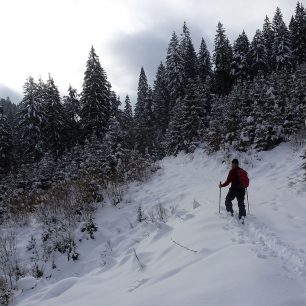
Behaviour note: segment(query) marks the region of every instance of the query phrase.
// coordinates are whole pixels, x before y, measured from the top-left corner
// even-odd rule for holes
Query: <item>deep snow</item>
[[[107,204],[99,210],[96,220],[99,230],[96,234],[96,239],[83,242],[79,246],[80,260],[68,263],[63,257],[49,279],[39,279],[35,288],[18,292],[13,302],[14,306],[144,306],[207,306],[306,306],[306,185],[303,181],[302,161],[300,152],[294,150],[286,143],[271,151],[250,156],[240,155],[242,167],[248,171],[251,181],[249,190],[250,210],[245,225],[241,225],[236,218],[227,216],[223,207],[227,188],[222,189],[222,212],[218,215],[219,180],[225,181],[230,166],[224,162],[221,152],[209,157],[199,149],[194,154],[168,158],[162,160],[162,167],[147,183],[134,183],[130,185],[123,201],[116,207]],[[153,211],[156,215],[160,204],[166,211],[165,222],[149,220]],[[140,204],[148,220],[137,223],[137,208]],[[33,229],[28,229],[18,241],[25,241]],[[237,215],[237,204],[235,200],[234,208]]]

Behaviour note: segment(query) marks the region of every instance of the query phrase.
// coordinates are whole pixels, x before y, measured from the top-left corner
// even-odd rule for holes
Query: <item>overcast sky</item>
[[[257,28],[261,28],[266,14],[272,19],[277,5],[281,8],[287,25],[295,9],[297,0],[0,0],[0,37],[1,41],[0,54],[0,83],[12,88],[17,91],[22,92],[22,87],[27,77],[32,76],[37,80],[40,76],[45,80],[50,72],[59,88],[60,92],[65,94],[69,84],[81,91],[86,62],[91,45],[95,47],[96,51],[114,89],[121,97],[122,101],[127,93],[135,100],[140,67],[144,67],[150,83],[152,83],[159,62],[165,58],[167,46],[173,30],[179,33],[185,20],[191,32],[196,49],[198,49],[201,37],[205,39],[211,52],[217,23],[221,21],[224,25],[227,34],[232,42],[236,39],[239,33],[244,29],[251,40]]]

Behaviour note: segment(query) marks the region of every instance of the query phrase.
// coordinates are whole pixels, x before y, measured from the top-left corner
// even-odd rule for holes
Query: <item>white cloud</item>
[[[224,25],[231,40],[235,39],[238,33],[245,29],[251,40],[256,29],[261,27],[266,13],[272,18],[276,7],[280,5],[287,24],[294,11],[297,0],[217,0],[63,0],[1,0],[0,5],[1,16],[0,21],[1,34],[0,65],[0,82],[21,91],[25,80],[29,75],[46,78],[49,71],[61,91],[65,92],[70,83],[80,90],[87,58],[91,45],[95,46],[96,50],[114,88],[123,95],[127,92],[134,94],[137,87],[138,75],[141,65],[148,65],[147,72],[151,79],[156,70],[159,61],[164,59],[168,42],[173,30],[180,31],[183,21],[186,20],[193,36],[195,45],[197,46],[202,35],[211,47],[217,23],[220,19]],[[139,47],[144,43],[148,43],[148,34],[157,47],[152,49],[154,53],[148,51],[148,47],[142,46],[145,53],[139,54]],[[126,41],[129,37],[133,43]]]

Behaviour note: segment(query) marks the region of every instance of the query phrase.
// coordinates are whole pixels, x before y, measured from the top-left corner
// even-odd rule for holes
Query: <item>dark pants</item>
[[[243,188],[233,188],[231,187],[226,197],[225,203],[226,209],[228,212],[232,212],[233,213],[232,201],[236,198],[237,198],[239,210],[239,218],[243,217],[241,216],[246,216],[245,204],[244,203],[245,193],[245,189]]]

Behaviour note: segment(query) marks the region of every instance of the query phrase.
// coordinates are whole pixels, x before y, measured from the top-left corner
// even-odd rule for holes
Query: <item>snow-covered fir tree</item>
[[[202,120],[202,125],[201,138],[202,140],[203,132],[208,128],[211,112],[213,98],[213,94],[211,92],[211,77],[207,77],[205,82],[202,81],[200,77],[199,76],[196,85],[196,99],[199,111],[198,113]]]
[[[211,77],[212,75],[212,68],[211,57],[209,52],[207,48],[206,42],[205,41],[202,37],[200,47],[197,58],[198,58],[198,73],[200,78],[201,78],[203,84],[206,81],[207,77]]]
[[[41,77],[38,79],[37,88],[37,96],[39,100],[43,103],[45,102],[47,90],[47,85],[43,80]]]
[[[121,104],[121,101],[119,95],[118,97],[114,91],[111,91],[110,93],[110,97],[111,117],[115,117],[117,120],[117,121],[121,122],[122,120],[122,112],[120,108]]]
[[[206,151],[209,153],[217,151],[221,149],[223,145],[222,146],[223,139],[225,132],[225,128],[223,122],[225,119],[225,113],[224,111],[226,106],[224,104],[224,97],[220,96],[214,96],[214,99],[212,100],[211,109],[209,120],[209,124],[208,129],[205,129],[204,134],[204,138],[206,145]]]
[[[97,136],[93,133],[89,139],[86,139],[84,146],[82,148],[82,153],[80,166],[79,175],[82,179],[89,180],[102,180],[101,184],[107,184],[107,179],[106,175],[109,171],[108,163],[106,158],[110,155],[109,148],[106,142],[101,140],[97,138]]]
[[[3,174],[7,173],[10,169],[12,161],[13,137],[12,132],[12,131],[7,118],[5,114],[4,113],[4,109],[0,104],[0,177],[2,173]]]
[[[165,150],[167,155],[176,155],[179,151],[184,150],[184,142],[182,132],[183,134],[184,110],[184,104],[182,100],[178,99],[174,108],[173,109],[173,114],[170,120],[169,124],[169,128],[167,132],[164,147],[165,145]]]
[[[104,142],[107,147],[107,154],[106,159],[108,171],[107,174],[110,179],[113,183],[118,183],[124,180],[124,176],[125,174],[123,169],[128,162],[130,155],[130,150],[131,152],[130,145],[125,138],[128,136],[124,130],[122,125],[115,116],[111,116],[109,130],[106,135]]]
[[[93,47],[92,46],[87,63],[86,68],[81,96],[80,124],[83,135],[83,139],[90,139],[93,134],[99,139],[103,138],[107,130],[110,116],[111,115],[110,92],[110,86],[105,72],[101,65],[98,57]]]
[[[38,91],[38,87],[33,78],[29,77],[26,82],[24,86],[24,97],[19,106],[18,116],[19,120],[18,125],[19,137],[22,145],[21,147],[22,155],[26,161],[31,162],[38,162],[42,158],[44,151],[45,136],[44,129],[46,118],[46,112],[45,107]]]
[[[170,106],[169,103],[170,99],[167,84],[166,69],[162,62],[161,62],[157,70],[156,77],[154,82],[153,91],[153,110],[155,121],[154,119],[155,133],[156,136],[161,142],[167,129],[169,122],[169,115],[170,117],[169,110]]]
[[[306,85],[305,87],[306,79],[306,64],[302,64],[304,65],[300,65],[292,75],[284,74],[283,73],[282,82],[286,84],[286,90],[288,98],[285,105],[284,116],[284,122],[283,124],[284,128],[284,132],[287,139],[296,133],[305,126],[306,112]]]
[[[239,123],[237,133],[236,132],[237,137],[234,141],[234,146],[236,150],[242,151],[246,151],[251,148],[254,137],[254,119],[252,115],[252,99],[250,95],[250,86],[251,80],[245,81],[239,81],[236,85],[236,94],[238,94],[237,100],[239,101]],[[231,95],[231,99],[235,94],[235,90]]]
[[[281,110],[278,106],[276,98],[277,93],[275,89],[275,85],[271,79],[266,79],[264,84],[260,90],[260,95],[257,100],[255,105],[254,112],[254,116],[256,119],[255,133],[254,142],[255,148],[260,151],[261,150],[268,150],[274,147],[282,141],[283,133],[282,135],[281,116]]]
[[[291,42],[292,53],[293,61],[294,65],[298,65],[306,62],[306,13],[302,3],[298,2],[296,7],[295,16],[293,17],[292,18],[289,26]]]
[[[44,129],[44,136],[45,146],[46,150],[54,154],[56,158],[63,152],[65,148],[64,137],[65,128],[64,115],[64,109],[60,99],[59,91],[54,82],[53,78],[50,75],[46,84],[45,95],[44,99],[45,115],[46,119]]]
[[[125,104],[123,113],[122,126],[123,131],[124,135],[124,146],[130,150],[134,149],[135,142],[134,135],[134,121],[133,112],[129,96],[127,95],[125,99]]]
[[[240,130],[242,115],[242,102],[240,94],[241,93],[240,88],[237,84],[228,96],[224,97],[223,104],[226,106],[223,111],[224,113],[224,120],[222,123],[224,126],[226,132],[223,136],[224,140],[223,139],[223,144],[225,148],[233,147],[236,149],[238,146],[241,131]]]
[[[233,51],[233,57],[231,65],[231,69],[230,73],[233,77],[235,79],[244,79],[248,76],[249,72],[249,41],[247,36],[244,30],[238,37],[234,44]]]
[[[154,112],[153,95],[153,91],[151,87],[149,86],[148,90],[148,94],[145,101],[144,116],[143,116],[145,124],[145,129],[146,137],[143,138],[145,141],[146,146],[145,153],[150,155],[155,159],[160,158],[162,153],[161,152],[161,144],[155,136],[155,128],[154,124],[156,120]],[[137,127],[137,122],[136,125]]]
[[[225,30],[219,21],[217,28],[217,34],[215,35],[214,46],[213,61],[214,65],[215,85],[215,89],[216,93],[224,95],[230,91],[232,84],[232,79],[230,74],[231,68],[231,64],[233,55],[232,52],[232,48],[228,39],[225,34]]]
[[[10,131],[11,142],[10,155],[10,163],[9,165],[13,167],[9,167],[10,171],[14,171],[14,169],[18,167],[17,164],[18,157],[16,155],[17,151],[17,147],[21,146],[20,145],[20,140],[18,136],[18,129],[15,127],[18,127],[18,118],[17,114],[18,110],[18,106],[16,104],[12,103],[9,97],[5,98],[7,99],[0,98],[0,108],[2,108],[2,114],[6,117],[7,125],[8,123],[8,128]]]
[[[79,96],[76,89],[72,88],[70,84],[68,91],[68,95],[63,98],[64,113],[65,125],[66,146],[69,148],[75,145],[79,142],[80,132],[79,122],[80,118],[80,105]]]
[[[170,106],[169,104],[170,111],[174,107],[178,98],[182,95],[183,91],[183,74],[182,76],[183,68],[183,63],[179,49],[179,40],[177,34],[173,32],[167,51],[166,62],[166,69],[167,87],[170,97]]]
[[[290,36],[288,29],[284,21],[283,22],[283,17],[280,8],[277,8],[274,16],[272,25],[274,34],[274,39],[272,52],[273,64],[275,69],[278,70],[285,68],[289,70],[292,66],[292,56]]]
[[[149,88],[146,75],[143,67],[141,67],[141,68],[138,85],[137,97],[137,101],[135,107],[135,120],[138,121],[142,119],[145,108],[145,105],[148,94]]]
[[[262,34],[264,42],[264,45],[266,53],[266,70],[267,72],[271,72],[273,68],[273,50],[274,36],[274,32],[270,20],[267,15],[264,20],[263,28],[262,30]]]
[[[142,66],[139,78],[137,96],[137,101],[135,107],[135,145],[136,149],[143,154],[150,152],[151,153],[153,149],[154,145],[153,131],[154,128],[153,123],[154,122],[153,115],[153,98],[152,91],[148,84],[146,75],[144,70]]]
[[[262,73],[264,74],[268,72],[269,67],[268,62],[268,58],[267,51],[265,45],[265,41],[262,32],[259,30],[257,30],[255,35],[251,43],[249,55],[250,60],[250,64],[251,76],[255,76]]]
[[[188,28],[186,22],[184,22],[183,29],[179,45],[179,49],[181,56],[183,68],[182,75],[183,79],[184,89],[185,89],[187,85],[191,82],[195,82],[197,78],[198,74],[197,57],[192,41],[189,29]],[[183,89],[183,95],[185,92]]]
[[[11,102],[10,98],[8,96],[6,99],[0,98],[0,107],[1,105],[3,107],[3,111],[7,118],[9,124],[11,128],[13,128],[17,125],[18,121],[17,114],[17,105]]]
[[[189,84],[187,84],[185,96],[179,101],[173,111],[173,115],[170,121],[165,143],[166,151],[168,155],[174,154],[175,155],[182,150],[186,152],[193,152],[198,145],[203,139],[205,124],[205,120],[207,120],[207,112],[208,97],[204,91],[199,91],[201,80],[198,78],[197,82],[190,80]]]
[[[126,122],[126,123],[134,121],[133,120],[133,110],[131,105],[131,101],[130,100],[129,95],[126,95],[125,102],[124,111],[124,115]]]

